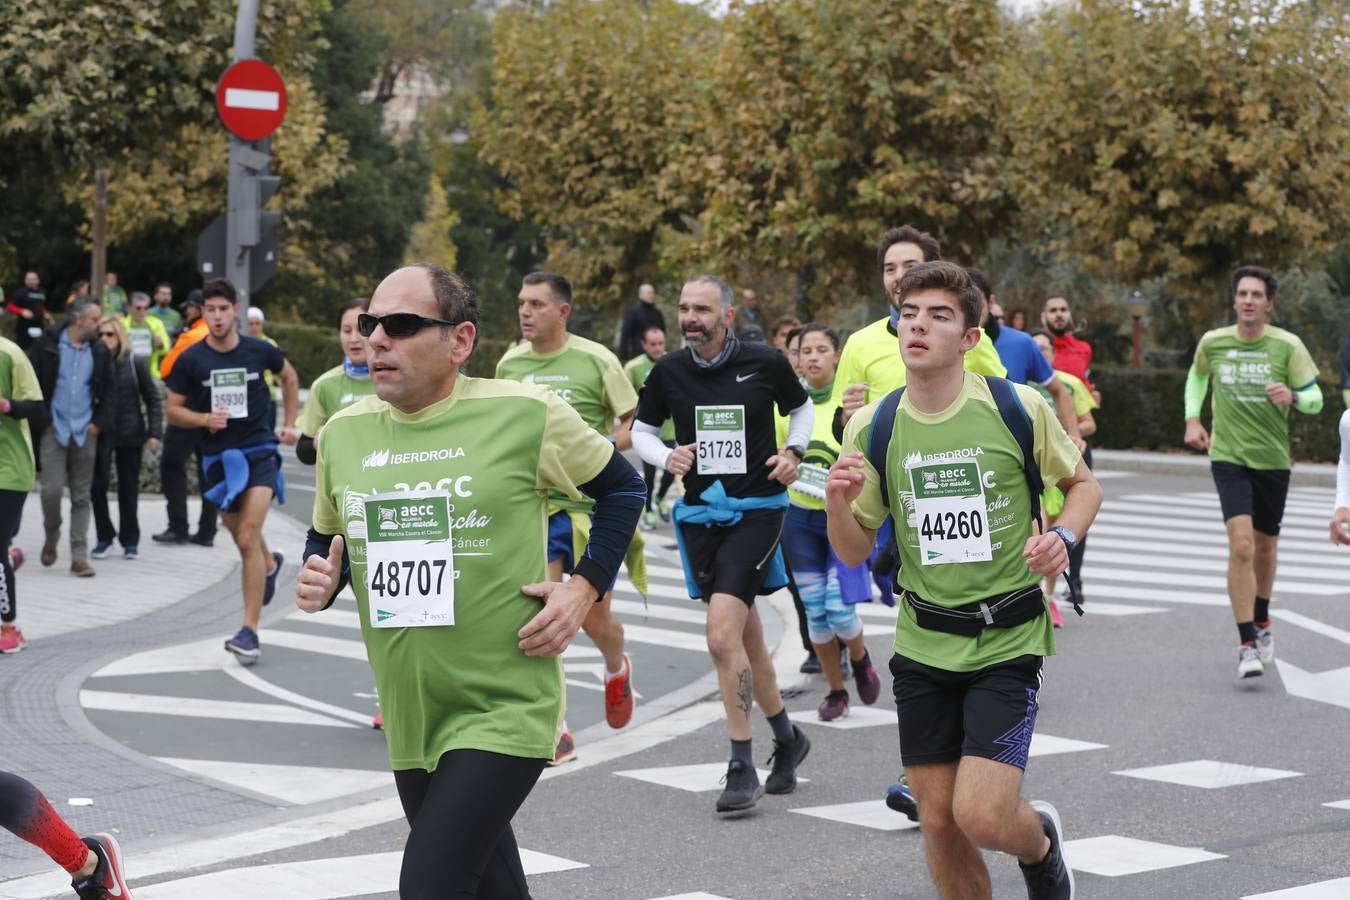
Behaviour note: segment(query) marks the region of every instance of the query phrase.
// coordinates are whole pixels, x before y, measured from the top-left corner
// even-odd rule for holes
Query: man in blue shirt
[[[1070,437],[1082,451],[1085,444],[1079,433],[1076,414],[1069,389],[1056,377],[1053,369],[1043,356],[1034,339],[1024,332],[1001,325],[1002,314],[987,276],[978,268],[967,268],[967,273],[980,291],[984,300],[985,311],[984,328],[993,342],[1001,361],[1007,370],[1007,379],[1016,383],[1041,386],[1050,394],[1057,417]]]
[[[30,354],[44,396],[45,420],[34,430],[40,434],[41,491],[45,536],[40,562],[46,567],[55,564],[62,522],[61,505],[63,491],[69,486],[71,498],[71,574],[86,578],[96,574],[88,562],[87,536],[91,510],[91,489],[96,460],[97,435],[107,426],[114,409],[104,399],[111,372],[111,355],[102,342],[95,339],[101,314],[99,305],[85,298],[72,303],[67,323],[55,333],[40,336]]]

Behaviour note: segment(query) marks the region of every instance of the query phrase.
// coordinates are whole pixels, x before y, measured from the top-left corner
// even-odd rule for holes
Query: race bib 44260
[[[376,628],[446,626],[454,624],[454,573],[449,492],[432,490],[374,494],[365,500],[366,522],[366,582],[370,624]]]
[[[987,521],[987,505],[978,462],[970,460],[918,464],[909,468],[915,504],[915,516],[922,565],[934,565],[991,561],[993,557]]]
[[[745,415],[745,406],[695,406],[695,433],[697,445],[697,472],[701,475],[734,474],[745,474],[747,470],[747,457]]]

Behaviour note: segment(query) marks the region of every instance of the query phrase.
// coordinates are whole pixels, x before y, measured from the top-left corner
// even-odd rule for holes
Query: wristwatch
[[[794,445],[789,445],[784,447],[784,450],[792,452],[796,456],[797,462],[800,464],[804,458],[805,449]]]
[[[1064,541],[1067,551],[1071,554],[1075,548],[1077,542],[1077,538],[1074,532],[1070,529],[1061,525],[1056,525],[1051,527],[1048,531],[1056,534]]]

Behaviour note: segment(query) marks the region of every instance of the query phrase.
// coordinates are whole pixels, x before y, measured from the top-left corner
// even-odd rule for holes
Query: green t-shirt
[[[35,475],[34,456],[28,420],[0,414],[0,489],[27,492],[32,489]],[[17,344],[6,338],[0,337],[0,397],[12,401],[41,401],[43,397],[35,372],[28,358]]]
[[[1196,373],[1211,377],[1214,394],[1210,458],[1260,470],[1289,469],[1291,465],[1288,426],[1290,407],[1273,404],[1265,394],[1266,384],[1277,383],[1298,390],[1316,382],[1318,369],[1300,339],[1281,328],[1268,325],[1257,340],[1248,342],[1238,339],[1237,325],[1209,331],[1200,339],[1194,359]]]
[[[552,758],[564,709],[563,671],[560,657],[528,657],[517,647],[517,633],[542,607],[541,601],[521,595],[520,586],[546,580],[546,498],[550,490],[578,498],[578,486],[598,476],[613,449],[555,395],[536,386],[459,375],[449,397],[409,415],[372,396],[338,411],[325,425],[318,446],[313,527],[322,534],[342,533],[346,539],[363,635],[381,701],[392,769],[435,769],[442,753],[469,748],[528,758]],[[440,488],[451,492],[455,625],[434,627],[372,628],[367,589],[365,498],[372,493]]]
[[[624,364],[623,369],[635,391],[640,393],[655,363],[650,357],[643,353]],[[662,425],[660,435],[662,441],[674,441],[675,435],[673,420],[668,418]]]
[[[171,346],[171,342],[163,322],[158,317],[147,314],[139,325],[128,313],[123,319],[134,354],[148,360],[150,370],[155,378],[160,378],[159,365]]]
[[[153,304],[148,311],[148,315],[156,316],[162,323],[169,334],[175,336],[184,329],[184,317],[176,310],[171,307],[161,307]]]
[[[637,393],[615,355],[608,348],[580,336],[569,334],[563,348],[543,355],[535,353],[528,342],[508,349],[495,368],[497,378],[541,385],[555,392],[579,414],[584,422],[601,435],[608,436],[613,430],[615,420],[634,411],[637,403]],[[588,498],[575,499],[556,492],[550,498],[551,505],[557,510],[588,511],[592,505]]]
[[[1028,569],[1021,552],[1032,533],[1030,502],[1020,448],[1001,418],[984,377],[968,373],[957,400],[939,414],[925,414],[912,407],[909,393],[902,398],[887,456],[887,480],[896,514],[896,540],[901,559],[900,586],[928,602],[952,608],[1038,583],[1040,577]],[[922,564],[914,485],[909,468],[937,465],[977,466],[987,513],[988,537],[992,560],[926,565]],[[957,672],[973,671],[1026,654],[1046,656],[1054,654],[1053,630],[1048,614],[1013,628],[986,628],[975,639],[920,628],[908,603],[900,602],[894,651],[930,666]],[[1054,484],[1073,475],[1081,456],[1049,409],[1030,386],[1014,385],[1019,400],[1033,422],[1035,458],[1045,484]],[[852,506],[856,519],[867,528],[878,528],[887,514],[875,469],[867,462],[863,490]],[[860,410],[846,425],[842,452],[866,452],[877,403]]]
[[[829,468],[838,460],[840,445],[833,435],[833,415],[836,407],[832,398],[828,396],[813,404],[815,415],[812,432],[799,471],[798,480],[788,487],[789,500],[792,505],[811,510],[823,510],[826,506],[823,496],[824,484]],[[775,411],[775,433],[778,446],[782,446],[787,439],[789,418]]]
[[[104,314],[121,316],[125,313],[127,304],[127,295],[124,289],[120,286],[104,287],[101,304]]]
[[[297,427],[301,434],[313,438],[334,414],[357,400],[375,393],[374,383],[370,378],[356,379],[348,375],[343,365],[339,365],[318,376],[311,385],[306,402],[297,420]]]

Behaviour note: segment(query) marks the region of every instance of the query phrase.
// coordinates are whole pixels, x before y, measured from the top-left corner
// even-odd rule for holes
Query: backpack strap
[[[899,404],[905,389],[903,386],[885,395],[874,414],[867,449],[866,457],[878,474],[880,488],[884,506],[889,510],[889,497],[886,460]]]

